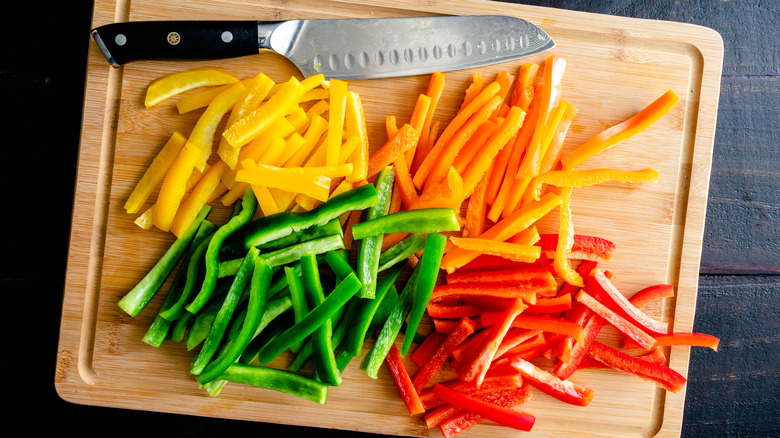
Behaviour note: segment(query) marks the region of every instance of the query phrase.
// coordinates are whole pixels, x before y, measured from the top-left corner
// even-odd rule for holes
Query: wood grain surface
[[[642,1],[595,2],[591,1],[537,2],[528,3],[616,15],[693,23],[715,28],[724,36],[726,53],[706,226],[694,329],[722,336],[720,352],[692,351],[682,436],[777,436],[780,432],[777,416],[777,366],[778,342],[776,321],[779,313],[777,277],[765,273],[777,272],[777,208],[776,171],[778,134],[777,75],[777,30],[773,25],[779,18],[777,6],[750,2],[660,1],[648,6]],[[11,164],[29,161],[31,146],[46,146],[46,155],[37,168],[48,178],[34,179],[22,208],[24,221],[4,214],[8,260],[2,264],[2,279],[11,315],[5,326],[16,329],[1,357],[0,367],[9,377],[5,389],[17,398],[10,415],[36,413],[38,420],[25,425],[29,431],[55,432],[68,436],[138,435],[148,430],[180,436],[208,436],[238,433],[330,435],[329,430],[203,417],[98,407],[64,402],[55,393],[53,383],[61,306],[60,296],[64,281],[64,264],[69,233],[83,90],[92,2],[53,3],[44,8],[27,4],[14,7],[41,19],[58,37],[58,50],[51,50],[51,37],[45,32],[31,32],[18,20],[9,20],[2,32],[8,38],[26,35],[26,45],[9,45],[0,65],[2,91],[20,107],[4,118]],[[734,23],[743,23],[754,31],[736,37],[730,31]],[[12,172],[4,172],[6,187],[17,187],[21,179]],[[336,436],[369,436],[360,432],[339,431]],[[46,123],[33,115],[45,113]],[[40,206],[43,201],[46,212],[31,207]]]

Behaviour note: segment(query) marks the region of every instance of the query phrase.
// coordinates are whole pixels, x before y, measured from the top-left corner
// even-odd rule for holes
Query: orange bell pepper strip
[[[438,138],[435,144],[425,158],[415,173],[414,180],[415,186],[420,190],[428,179],[430,172],[437,164],[439,160],[439,156],[448,146],[451,140],[456,134],[471,117],[474,114],[488,102],[496,96],[500,90],[500,83],[493,82],[483,89],[472,101],[456,114]]]
[[[574,229],[572,220],[571,201],[572,187],[566,187],[562,189],[561,197],[562,201],[559,207],[559,229],[558,238],[553,265],[555,272],[568,284],[580,287],[584,287],[584,280],[571,265],[569,261],[569,257],[574,241]]]
[[[491,115],[498,109],[501,103],[501,98],[498,96],[494,96],[474,113],[457,131],[446,145],[442,145],[437,155],[436,161],[428,167],[428,173],[424,185],[429,184],[433,184],[444,178],[450,167],[454,163],[455,159],[458,154],[481,125],[490,119]],[[419,172],[415,175],[415,179],[423,170],[422,166]]]
[[[417,132],[421,134],[424,127],[425,120],[431,104],[431,98],[424,94],[420,94],[417,100],[410,118],[409,123]],[[416,154],[417,149],[419,145],[419,137],[418,140],[405,154],[406,161],[408,165],[412,163]]]
[[[485,197],[488,178],[483,178],[477,186],[473,194],[468,199],[465,222],[462,232],[462,237],[467,238],[480,235],[484,232],[485,222],[485,218],[487,210],[487,205]]]
[[[375,176],[383,169],[397,160],[399,155],[404,154],[407,150],[415,145],[419,138],[419,134],[410,124],[406,124],[401,127],[396,135],[391,138],[379,149],[370,155],[368,164],[367,175],[368,178]]]
[[[562,202],[561,197],[552,193],[548,193],[538,201],[536,201],[518,210],[512,214],[498,222],[478,237],[498,241],[505,241],[519,232],[528,228],[535,222],[543,217]],[[444,255],[442,262],[442,268],[450,273],[471,261],[475,258],[480,255],[479,253],[458,248],[451,251]]]
[[[393,164],[396,171],[395,174],[395,187],[393,195],[398,194],[398,198],[403,206],[408,209],[416,202],[419,197],[419,195],[413,183],[411,174],[409,172],[406,157],[402,153],[395,161]]]
[[[493,205],[500,189],[500,187],[506,173],[507,167],[517,142],[517,135],[514,136],[499,152],[496,157],[487,176],[485,200],[489,205]]]
[[[440,99],[445,83],[445,78],[443,73],[439,72],[434,72],[431,76],[426,93],[426,95],[431,99],[428,110],[426,114],[418,144],[418,151],[415,155],[414,160],[408,163],[410,166],[410,172],[414,174],[430,151],[435,140],[438,129],[438,122],[433,121],[434,113]]]
[[[168,169],[174,161],[179,153],[186,143],[187,139],[180,132],[175,131],[154,159],[141,178],[128,198],[124,206],[126,212],[131,214],[137,213],[150,196],[153,191],[163,179]]]
[[[199,213],[212,197],[214,193],[219,187],[221,183],[221,177],[227,169],[227,165],[223,162],[219,161],[209,168],[200,179],[198,183],[179,207],[171,224],[170,231],[178,237],[181,237],[188,229]]]
[[[525,111],[528,111],[530,104],[534,97],[534,93],[535,89],[534,84],[540,65],[535,63],[522,63],[518,70],[518,79],[510,99],[510,104],[513,106],[518,106]]]
[[[531,263],[537,260],[541,254],[541,248],[533,245],[523,245],[505,242],[498,242],[490,239],[472,238],[462,238],[451,236],[449,240],[459,248],[477,252],[481,254],[494,255],[509,259],[514,261]]]
[[[453,208],[458,213],[462,202],[463,184],[462,178],[454,168],[455,167],[451,167],[446,177],[437,183],[426,186],[409,208],[410,209],[436,208],[438,207]]]
[[[564,141],[569,129],[572,124],[574,119],[579,111],[579,109],[566,101],[561,100],[556,111],[556,116],[557,122],[554,129],[551,130],[549,134],[551,138],[544,156],[542,159],[540,168],[542,173],[554,170],[560,161]],[[558,118],[557,113],[561,113]]]
[[[668,112],[679,102],[679,98],[673,91],[669,90],[649,105],[630,118],[599,133],[560,159],[564,169],[572,169],[591,157],[628,139],[648,128]]]
[[[487,120],[478,127],[471,138],[470,137],[456,157],[452,164],[459,173],[462,174],[468,165],[468,164],[478,153],[498,127],[498,124],[492,120]]]
[[[367,178],[368,164],[368,160],[370,148],[363,105],[358,93],[349,90],[347,97],[345,116],[345,127],[348,138],[352,137],[356,137],[361,141],[351,156],[354,167],[353,174],[347,177],[347,181],[354,182]]]
[[[177,157],[168,170],[162,183],[152,214],[152,221],[155,226],[165,232],[169,231],[177,211],[186,191],[187,183],[197,164],[203,156],[203,152],[198,147],[194,146],[187,142],[180,151]]]
[[[478,183],[484,176],[498,153],[506,146],[507,142],[516,135],[523,123],[525,113],[518,107],[512,107],[507,115],[506,119],[500,125],[477,155],[474,160],[469,163],[463,175],[464,181],[464,197],[470,196]]]
[[[484,78],[480,75],[475,72],[472,76],[472,80],[470,85],[466,89],[464,93],[464,97],[459,110],[461,110],[477,97],[484,87]]]
[[[505,117],[511,106],[506,103],[508,97],[515,79],[515,76],[510,74],[506,71],[498,71],[494,80],[500,84],[501,88],[498,94],[502,101],[501,108],[492,115],[492,118],[501,117]]]
[[[385,119],[385,128],[386,134],[388,139],[391,139],[397,135],[399,129],[397,123],[397,117],[393,115],[388,115]]]
[[[300,99],[307,89],[293,76],[272,96],[258,108],[234,123],[224,131],[223,136],[233,147],[241,147],[261,135],[272,124],[277,120],[287,115],[297,108]]]
[[[144,103],[145,107],[151,107],[171,97],[192,89],[205,86],[209,86],[231,84],[238,82],[238,79],[222,71],[211,69],[200,69],[198,70],[186,71],[174,73],[161,78],[154,81],[148,86]]]
[[[326,166],[333,166],[337,163],[342,142],[343,141],[342,134],[344,128],[345,116],[347,101],[348,85],[346,81],[334,79],[330,81],[329,93],[330,91],[329,102],[330,106],[328,119],[329,123],[329,134],[327,145],[326,162]]]
[[[653,169],[646,169],[631,171],[627,171],[614,169],[602,168],[601,169],[563,170],[556,170],[545,173],[535,177],[529,190],[532,190],[534,199],[538,199],[541,194],[541,189],[544,184],[560,187],[570,187],[577,188],[586,187],[607,182],[615,182],[633,184],[640,184],[657,183],[659,176],[658,172]]]

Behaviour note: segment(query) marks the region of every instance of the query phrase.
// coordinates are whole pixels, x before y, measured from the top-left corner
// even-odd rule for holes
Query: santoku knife
[[[555,44],[548,34],[532,23],[515,17],[495,15],[484,16],[460,16],[360,19],[313,19],[278,21],[145,21],[108,24],[91,30],[93,37],[111,65],[118,66],[136,60],[174,60],[218,59],[250,55],[267,50],[275,51],[293,62],[305,77],[321,73],[327,78],[346,79],[361,79],[416,75],[470,68],[509,61],[533,55],[554,48]]]

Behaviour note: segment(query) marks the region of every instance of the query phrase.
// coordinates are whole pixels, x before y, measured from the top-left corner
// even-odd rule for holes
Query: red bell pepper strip
[[[580,385],[568,380],[563,380],[551,373],[518,356],[511,357],[512,366],[520,371],[525,382],[545,393],[559,400],[573,405],[582,406],[587,406],[593,398],[593,391]]]
[[[434,388],[434,394],[441,399],[466,411],[480,416],[505,426],[520,430],[527,431],[531,430],[536,418],[531,415],[518,412],[506,407],[501,406],[480,400],[474,397],[459,393],[441,384],[437,384]]]
[[[531,288],[517,287],[509,285],[477,283],[469,283],[467,284],[461,284],[439,285],[435,287],[431,297],[431,301],[436,302],[447,300],[471,298],[472,297],[496,298],[501,299],[511,298],[513,299],[520,298],[528,304],[534,304],[536,301],[536,290]]]
[[[553,276],[549,269],[542,267],[536,267],[532,268],[527,268],[461,272],[456,272],[446,275],[446,284],[482,283],[495,283],[510,284],[520,286],[538,287],[542,290],[557,290],[557,285]]]
[[[681,345],[685,346],[706,347],[710,348],[716,352],[720,342],[719,338],[708,334],[698,333],[671,333],[673,334],[655,336],[655,347],[666,346],[674,346]],[[639,346],[628,338],[626,338],[624,344],[624,348],[635,348]]]
[[[490,334],[490,330],[481,330],[482,327],[478,327],[476,332],[459,346],[452,352],[452,357],[454,362],[458,361],[464,353],[478,345]]]
[[[607,261],[613,258],[616,248],[615,243],[606,239],[594,236],[575,234],[573,239],[573,245],[569,254],[570,258],[595,261]],[[554,253],[558,242],[558,234],[552,233],[540,234],[540,240],[535,244],[541,247],[543,252],[550,254]]]
[[[669,333],[669,324],[661,322],[652,318],[632,304],[612,283],[605,275],[602,271],[597,268],[591,273],[585,286],[587,293],[606,305],[618,314],[651,335],[664,335]]]
[[[501,318],[501,321],[489,328],[490,332],[481,344],[468,352],[459,360],[455,369],[457,376],[463,380],[471,382],[479,387],[487,372],[504,337],[511,327],[513,320],[527,307],[520,298],[517,298],[512,305],[505,310]]]
[[[452,351],[474,332],[475,328],[474,322],[467,317],[461,319],[455,327],[449,332],[445,338],[430,356],[426,362],[416,371],[412,378],[412,380],[415,390],[419,393],[430,380],[433,376],[444,364],[449,357]]]
[[[454,328],[458,321],[454,319],[430,318],[434,324],[435,331],[442,333],[448,333]],[[475,324],[476,330],[479,330],[483,328],[479,317],[473,317],[472,320]]]
[[[669,367],[648,362],[634,357],[620,351],[607,346],[598,342],[594,342],[591,346],[588,352],[588,356],[604,364],[621,371],[638,376],[643,379],[652,381],[662,386],[669,391],[675,393],[680,391],[686,383],[685,377]]]
[[[458,272],[485,271],[494,271],[506,269],[511,269],[537,267],[548,267],[550,260],[546,253],[542,252],[539,258],[534,263],[520,262],[514,261],[500,256],[487,254],[482,254],[478,256],[471,261],[457,269]]]
[[[519,352],[526,351],[536,345],[535,342],[546,343],[541,331],[512,327],[502,341],[495,355],[496,359],[504,357],[509,352],[515,352],[515,348],[522,347]]]
[[[520,374],[512,368],[510,373],[497,372],[492,367],[479,389],[469,382],[466,382],[456,378],[445,382],[441,384],[461,393],[469,395],[473,395],[493,392],[508,389],[519,388],[522,384],[522,378]],[[419,397],[424,408],[428,410],[436,408],[445,404],[445,402],[434,395],[433,386],[423,390],[419,393]]]
[[[559,378],[563,380],[567,379],[577,370],[580,363],[586,356],[591,344],[594,342],[606,321],[597,315],[589,314],[590,315],[583,325],[584,339],[583,344],[577,344],[571,345],[566,354],[559,353],[559,361],[552,372]],[[559,345],[566,346],[567,339]]]
[[[451,437],[482,421],[485,418],[448,403],[439,407],[425,416],[426,425],[430,428],[439,426],[444,437]],[[526,402],[531,399],[531,391],[526,387],[514,387],[473,395],[474,398],[491,404],[507,408],[511,408],[515,406]]]
[[[603,318],[623,334],[631,339],[646,350],[652,349],[655,343],[654,338],[632,323],[618,314],[591,296],[583,290],[577,294],[576,299],[580,302],[584,304],[596,314]]]
[[[415,415],[424,413],[424,409],[401,357],[400,353],[394,344],[389,350],[385,360],[387,367],[403,401],[409,411],[410,415]]]
[[[639,291],[629,298],[629,302],[639,309],[650,303],[663,298],[672,297],[676,294],[672,285],[662,284],[647,287]]]
[[[570,336],[576,340],[581,344],[584,342],[583,337],[583,327],[561,318],[550,318],[543,316],[536,316],[518,315],[511,323],[512,327],[517,327],[532,330],[538,330]],[[481,321],[484,326],[489,326],[500,322],[501,315],[494,311],[482,313]]]
[[[638,359],[644,360],[654,364],[663,365],[666,363],[667,359],[662,350],[657,348],[649,352],[635,357]],[[587,356],[579,363],[578,369],[589,368],[597,368],[606,369],[610,367]]]
[[[572,307],[572,297],[570,293],[549,298],[545,297],[537,299],[535,304],[530,306],[524,311],[524,315],[530,315],[535,316],[544,315],[559,314],[568,310]]]
[[[480,315],[481,311],[478,307],[460,303],[452,303],[454,304],[438,302],[428,303],[427,310],[428,315],[433,318],[439,318],[458,319],[464,317],[472,317]]]
[[[438,347],[447,335],[446,333],[443,333],[433,330],[414,351],[411,356],[412,361],[419,367],[421,367]]]

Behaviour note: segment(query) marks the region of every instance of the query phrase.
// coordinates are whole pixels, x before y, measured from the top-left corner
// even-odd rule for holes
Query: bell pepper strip
[[[429,302],[426,310],[428,315],[433,318],[454,319],[459,319],[463,317],[471,317],[480,316],[482,310],[478,307],[458,302],[452,304],[437,302]]]
[[[458,110],[461,110],[467,106],[482,90],[484,86],[484,78],[476,73],[472,75],[472,80],[470,84],[464,92],[464,96],[460,106]]]
[[[479,389],[470,383],[456,378],[439,383],[458,392],[468,395],[473,395],[498,391],[502,390],[518,388],[522,386],[522,376],[512,368],[510,373],[497,372],[495,368],[491,368]],[[422,404],[426,411],[436,408],[445,404],[443,400],[436,398],[433,392],[433,387],[429,387],[422,390],[419,395]]]
[[[462,238],[468,238],[480,235],[484,232],[487,207],[487,203],[485,198],[487,186],[488,178],[483,178],[477,186],[473,194],[468,199],[465,221],[462,231]]]
[[[333,318],[327,318],[312,335],[313,360],[318,379],[329,385],[338,386],[342,380],[337,365],[331,340],[333,323]],[[302,273],[301,277],[305,294],[311,308],[315,308],[326,300],[319,273],[318,262],[312,253],[301,257],[300,261]]]
[[[348,137],[357,137],[360,142],[351,157],[354,165],[353,170],[353,174],[347,177],[347,181],[354,182],[367,179],[369,148],[369,143],[364,110],[359,94],[353,91],[348,91],[345,112],[345,129]]]
[[[227,89],[231,85],[229,84],[224,85],[214,86],[180,98],[176,102],[176,107],[179,114],[184,114],[199,109],[207,107],[210,102],[219,94]],[[244,80],[246,86],[249,81]]]
[[[289,304],[289,297],[284,297],[284,299],[277,299],[268,302],[266,311],[263,316],[264,320],[268,319],[268,323],[249,343],[242,353],[237,362],[243,364],[250,364],[254,361],[256,354],[260,347],[279,335],[281,332],[294,323],[292,313],[285,310],[277,314],[272,318],[266,318],[266,316],[273,308],[274,303],[285,301]]]
[[[631,304],[638,308],[641,308],[652,302],[666,298],[675,296],[675,291],[673,285],[662,284],[654,285],[644,288],[633,295],[628,299]]]
[[[294,268],[287,266],[283,267],[291,302],[294,319],[294,323],[300,322],[310,310],[309,302],[305,294],[304,287],[301,279],[300,278],[301,272],[295,272]],[[298,343],[290,347],[291,351],[295,352],[299,351],[303,344]]]
[[[325,173],[307,172],[300,168],[283,168],[254,163],[250,160],[246,160],[241,163],[243,168],[237,171],[236,181],[250,184],[254,184],[305,194],[321,201],[327,200],[329,196],[331,179]]]
[[[500,151],[506,146],[509,141],[517,135],[525,119],[526,113],[518,107],[512,107],[507,114],[505,119],[487,141],[473,160],[468,165],[463,173],[464,183],[464,198],[471,195],[479,181],[486,176],[491,164]]]
[[[363,285],[358,297],[372,299],[376,293],[378,269],[382,246],[383,234],[377,234],[360,240],[357,259],[357,268],[358,278]],[[365,222],[387,216],[394,183],[395,173],[394,167],[388,166],[379,173],[375,182],[375,186],[378,202],[365,210]],[[354,238],[355,225],[352,229]]]
[[[478,237],[484,239],[489,239],[497,241],[505,241],[519,232],[528,228],[535,222],[543,217],[562,202],[561,197],[552,193],[548,193],[541,199],[519,209],[508,217],[504,218],[490,228]],[[460,267],[475,259],[480,254],[475,252],[462,249],[454,249],[446,254],[442,262],[443,267],[448,273],[452,273]]]
[[[160,312],[160,316],[165,319],[173,322],[188,313],[185,308],[186,304],[189,303],[193,291],[199,278],[199,272],[205,256],[206,250],[218,226],[205,219],[201,224],[196,235],[186,259],[179,268],[185,279],[181,291],[176,300]]]
[[[559,207],[559,218],[558,239],[553,263],[553,267],[556,273],[568,284],[581,287],[584,286],[584,280],[571,265],[569,258],[569,253],[573,245],[574,237],[575,233],[572,218],[571,202],[572,188],[567,186],[561,190],[561,197],[562,201]]]
[[[589,276],[584,289],[590,295],[618,314],[650,335],[664,335],[669,333],[669,324],[657,320],[652,318],[632,304],[607,278],[601,270],[597,268]]]
[[[257,357],[259,362],[264,365],[277,357],[291,346],[301,342],[323,324],[325,320],[330,318],[357,293],[361,285],[356,275],[351,274],[340,282],[336,287],[325,299],[322,303],[315,307],[299,322],[288,329],[276,338],[261,348]]]
[[[380,368],[391,348],[395,348],[395,341],[403,327],[402,327],[408,316],[411,310],[420,268],[418,264],[413,270],[406,282],[395,305],[391,310],[376,338],[374,344],[361,362],[360,368],[364,370],[369,377],[376,379]]]
[[[426,112],[416,152],[413,160],[409,163],[411,173],[415,173],[429,152],[435,142],[438,121],[434,122],[433,117],[439,101],[441,97],[445,83],[445,77],[443,73],[434,71],[431,75],[425,95],[430,98],[430,103]]]
[[[430,300],[434,302],[449,300],[463,299],[475,297],[482,298],[502,299],[511,298],[520,298],[529,304],[535,303],[537,291],[533,288],[516,286],[497,283],[461,283],[459,284],[445,284],[436,286],[431,296]]]
[[[394,195],[397,193],[403,206],[408,209],[416,202],[419,196],[413,184],[411,175],[408,168],[408,160],[402,155],[392,164],[395,168],[396,174]]]
[[[680,100],[673,91],[669,90],[649,105],[628,119],[605,130],[596,135],[560,159],[564,169],[573,169],[587,159],[632,137],[648,128],[674,107]]]
[[[401,356],[405,356],[409,352],[413,340],[413,336],[423,318],[427,306],[437,283],[441,260],[447,239],[443,234],[435,233],[429,233],[427,236],[423,254],[418,265],[419,267],[419,272],[416,278],[412,306],[408,318],[402,346],[400,350]]]
[[[434,331],[430,332],[411,354],[411,360],[419,367],[423,366],[433,353],[447,336],[447,334]]]
[[[329,113],[329,133],[333,134],[329,136],[326,147],[326,165],[333,166],[337,162],[342,142],[342,133],[344,129],[345,116],[347,101],[348,86],[346,81],[334,79],[330,81],[329,94],[329,102],[330,106]]]
[[[463,181],[461,177],[454,167],[450,167],[446,177],[438,182],[427,185],[421,194],[415,200],[409,208],[410,209],[439,208],[450,208],[459,212],[463,199]]]
[[[428,208],[415,210],[405,210],[379,217],[356,224],[352,228],[353,239],[361,240],[371,236],[394,233],[437,233],[460,230],[460,226],[457,216],[451,208]]]
[[[354,356],[360,356],[365,341],[370,331],[370,326],[384,298],[394,285],[404,266],[398,265],[386,273],[383,277],[378,280],[374,294],[369,298],[359,297],[356,304],[357,309],[353,317],[349,332],[340,347]]]
[[[204,205],[206,205],[219,187],[221,178],[228,168],[224,162],[220,161],[209,168],[202,176],[197,184],[180,205],[171,223],[170,230],[175,236],[181,236],[188,228]]]
[[[541,248],[533,245],[522,245],[506,242],[497,242],[493,240],[478,238],[467,238],[450,236],[450,241],[455,244],[458,248],[477,252],[481,254],[494,255],[509,259],[518,262],[533,263],[541,256]]]
[[[653,364],[662,365],[666,364],[667,358],[661,349],[657,348],[651,351],[635,357]],[[611,367],[587,356],[579,363],[578,369],[592,368],[605,369],[611,368]]]
[[[486,87],[472,100],[463,108],[459,110],[455,116],[439,136],[436,142],[424,159],[415,173],[413,179],[415,186],[421,190],[426,183],[439,181],[434,179],[429,181],[429,177],[432,171],[437,164],[443,151],[447,149],[450,143],[456,135],[475,113],[497,95],[500,90],[500,84],[494,81]]]
[[[215,291],[208,303],[201,311],[194,315],[194,319],[187,334],[186,345],[187,350],[191,351],[205,340],[222,303],[220,300],[224,297],[230,287],[230,283],[225,284],[221,284]]]
[[[163,231],[169,231],[180,204],[185,195],[189,180],[202,154],[197,148],[188,142],[179,152],[176,158],[167,171],[162,183],[154,206],[152,212],[152,223],[158,228]]]
[[[329,385],[289,371],[269,367],[236,363],[227,368],[218,378],[232,382],[250,385],[283,393],[321,404],[326,403]]]
[[[213,151],[214,138],[221,121],[228,112],[233,108],[240,97],[245,92],[246,88],[242,82],[237,82],[215,97],[198,119],[189,136],[188,142],[193,145],[202,153],[196,165],[199,170],[203,171],[205,165]]]
[[[425,94],[420,94],[415,104],[408,123],[411,125],[414,130],[421,134],[431,103],[431,97]],[[404,158],[408,166],[412,163],[416,154],[417,148],[419,144],[419,136],[418,141],[404,154]]]
[[[477,155],[479,151],[487,142],[491,136],[496,130],[498,128],[498,124],[492,120],[487,120],[477,127],[476,131],[473,134],[466,142],[453,161],[452,165],[461,175],[467,167],[469,162]]]
[[[569,336],[573,338],[580,344],[584,344],[584,335],[582,326],[563,319],[544,317],[546,316],[537,316],[519,315],[511,322],[511,326],[531,330],[539,330],[550,333],[554,333]],[[491,311],[486,311],[481,314],[481,319],[484,326],[488,326],[500,323],[503,319],[501,312]]]
[[[377,175],[384,168],[391,165],[397,160],[399,156],[405,153],[416,144],[419,139],[419,133],[410,124],[405,124],[400,128],[396,134],[392,137],[381,147],[370,155],[368,161],[367,178]]]
[[[244,92],[239,96],[226,121],[226,126],[228,127],[260,106],[265,99],[275,83],[262,72],[249,81],[246,85]],[[231,169],[235,168],[240,149],[230,145],[224,137],[221,137],[217,148],[217,154]]]
[[[530,305],[528,309],[523,313],[526,315],[532,316],[549,315],[557,315],[569,310],[572,306],[572,297],[570,293],[566,293],[555,297],[543,297],[537,298],[535,305]]]
[[[520,404],[526,403],[531,398],[531,394],[526,386],[521,388],[508,389],[503,391],[477,396],[488,403],[501,406],[507,408],[511,408]],[[439,424],[442,434],[446,438],[450,438],[458,433],[462,432],[474,425],[483,421],[483,417],[476,414],[464,411],[462,414],[457,414],[448,418]]]
[[[530,330],[513,327],[502,342],[495,356],[494,363],[502,361],[510,356],[525,353],[546,347],[548,343],[548,341],[543,332],[536,330]]]
[[[414,388],[409,374],[403,362],[401,355],[395,345],[392,344],[384,360],[389,371],[392,379],[406,407],[411,415],[416,415],[425,413],[418,395]]]
[[[186,71],[174,73],[161,78],[154,81],[148,86],[144,102],[145,107],[149,108],[171,97],[179,94],[199,87],[232,84],[238,82],[238,79],[222,71],[211,69],[200,69],[198,70]]]
[[[261,255],[268,263],[275,267],[284,265],[298,260],[303,256],[309,254],[316,255],[338,250],[343,249],[344,247],[343,237],[337,234],[333,235],[312,239],[294,245]]]
[[[700,333],[672,333],[667,335],[659,335],[654,337],[654,348],[665,346],[679,346],[706,347],[711,349],[717,351],[720,342],[719,338],[708,334]],[[629,338],[625,338],[623,344],[623,348],[627,349],[636,348],[643,348]]]
[[[543,250],[539,258],[534,263],[516,262],[506,258],[498,256],[485,254],[479,255],[471,261],[457,269],[457,272],[486,271],[495,271],[507,269],[513,269],[533,267],[546,267],[550,264],[546,254]]]
[[[497,198],[504,177],[516,144],[517,134],[497,153],[494,161],[485,176],[486,184],[486,192],[485,196],[487,204],[492,206]]]
[[[338,218],[334,218],[321,225],[304,228],[280,238],[261,244],[254,246],[262,251],[271,252],[311,240],[334,235],[339,235],[343,236],[343,230]],[[241,252],[245,251],[241,234],[237,235],[230,243],[226,245],[237,251]]]
[[[630,322],[585,292],[585,290],[581,290],[576,296],[577,301],[583,303],[595,313],[607,321],[619,331],[645,349],[649,350],[654,347],[655,341],[652,336],[646,333],[640,328]]]
[[[557,121],[555,127],[549,134],[552,136],[546,151],[542,159],[540,169],[540,173],[544,173],[553,170],[559,165],[562,154],[563,146],[567,134],[575,118],[580,109],[565,101],[561,100],[555,113]]]
[[[614,256],[616,248],[616,244],[609,240],[595,236],[575,234],[570,252],[569,257],[573,259],[590,260],[598,262],[610,261]],[[537,245],[550,255],[554,254],[558,243],[558,234],[554,233],[545,233],[540,235],[540,239]]]
[[[575,170],[554,170],[540,175],[534,178],[532,185],[528,190],[533,190],[535,200],[541,195],[541,187],[546,184],[561,187],[573,187],[577,188],[586,187],[607,182],[613,182],[639,184],[657,183],[659,176],[658,172],[653,169],[645,169],[632,171],[628,171],[604,168],[599,169]]]
[[[478,399],[473,396],[466,395],[453,390],[441,384],[434,385],[434,394],[444,401],[471,413],[505,426],[519,430],[528,431],[532,429],[535,419],[532,415],[518,412],[508,407],[501,406]]]
[[[534,85],[540,65],[532,62],[527,62],[520,65],[517,76],[517,81],[510,97],[510,103],[514,106],[518,106],[525,111],[528,109],[534,96]]]
[[[401,241],[382,251],[379,258],[378,272],[381,272],[392,267],[406,259],[410,256],[424,249],[426,237],[423,233],[413,233],[405,236]]]
[[[673,393],[679,392],[686,383],[686,379],[681,374],[666,366],[657,364],[642,360],[596,341],[591,346],[587,353],[589,357],[613,368],[639,377],[645,380],[652,381]]]
[[[219,261],[218,257],[223,242],[232,234],[241,228],[251,220],[257,208],[257,201],[251,189],[247,189],[242,200],[242,208],[240,212],[231,218],[228,222],[217,229],[208,246],[205,256],[205,276],[201,283],[201,287],[198,293],[185,308],[191,313],[196,313],[204,306],[214,290],[219,272]]]
[[[511,365],[518,370],[522,374],[524,382],[549,395],[563,402],[574,405],[583,407],[588,405],[592,399],[593,395],[593,390],[582,386],[569,380],[562,380],[551,373],[518,356],[511,357]]]
[[[284,117],[295,109],[306,90],[296,78],[292,77],[272,96],[258,108],[244,117],[236,121],[223,132],[223,137],[235,148],[242,147],[263,133],[273,123],[278,119]]]
[[[169,337],[171,341],[179,344],[183,343],[185,339],[190,326],[194,319],[194,315],[187,312],[176,320],[170,322],[173,324],[170,333]]]
[[[190,366],[190,374],[199,375],[205,370],[217,353],[219,347],[223,340],[227,328],[242,296],[249,283],[254,271],[255,261],[259,252],[256,248],[248,251],[241,268],[232,281],[227,294],[221,304],[219,309],[201,349],[196,357],[192,362]],[[207,381],[211,379],[210,375]]]
[[[169,335],[174,325],[175,321],[171,321],[162,317],[162,313],[173,305],[181,294],[186,278],[186,267],[189,262],[189,254],[195,246],[195,241],[192,242],[192,247],[182,261],[178,271],[174,277],[156,316],[155,317],[142,338],[142,342],[157,348],[161,346]],[[196,239],[200,236],[196,235]]]
[[[138,182],[128,198],[124,206],[126,212],[132,214],[137,213],[163,179],[168,169],[172,164],[187,141],[186,137],[176,130],[171,136],[146,170],[143,176]]]
[[[472,382],[475,386],[480,386],[487,372],[504,337],[511,327],[513,321],[527,306],[520,297],[518,298],[502,313],[500,322],[488,328],[490,333],[478,346],[466,352],[458,361],[455,370],[458,377],[462,380]]]
[[[418,393],[424,388],[433,377],[436,372],[441,368],[449,357],[452,351],[475,331],[475,325],[473,321],[467,317],[463,317],[456,325],[426,360],[423,365],[419,367],[412,377],[412,381],[415,389]]]
[[[212,207],[205,206],[182,237],[176,239],[141,281],[118,301],[117,306],[131,316],[135,317],[142,311],[163,285],[179,261],[184,255],[196,235],[199,228],[210,212]]]
[[[372,184],[366,184],[331,198],[314,209],[307,212],[282,212],[278,214],[257,219],[247,224],[242,233],[245,248],[261,245],[279,239],[308,228],[322,225],[348,211],[357,210],[363,210],[375,204],[378,200],[376,191]]]
[[[203,385],[215,379],[225,371],[229,366],[237,361],[243,351],[255,335],[261,323],[268,299],[267,291],[271,278],[271,267],[263,260],[257,257],[257,251],[247,261],[253,264],[249,288],[248,303],[245,318],[235,320],[240,322],[240,331],[219,356],[206,366],[197,378],[198,383]]]
[[[458,272],[446,274],[446,284],[469,284],[473,283],[484,284],[500,284],[533,288],[537,288],[538,292],[542,292],[552,290],[556,290],[557,286],[555,279],[548,269],[541,267],[526,267],[522,268],[480,271]]]
[[[433,323],[435,331],[442,333],[448,333],[454,328],[458,321],[458,319],[450,319],[430,317]],[[476,330],[480,330],[483,328],[479,316],[469,318],[475,323]]]

